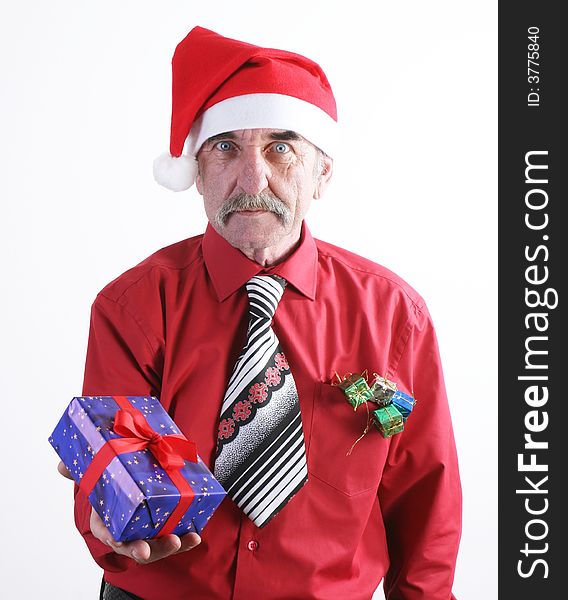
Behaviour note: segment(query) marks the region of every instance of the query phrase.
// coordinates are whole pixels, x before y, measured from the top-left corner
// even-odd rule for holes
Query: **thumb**
[[[62,460],[57,464],[57,469],[60,474],[65,477],[69,479],[73,479],[73,478],[65,466],[65,465]]]

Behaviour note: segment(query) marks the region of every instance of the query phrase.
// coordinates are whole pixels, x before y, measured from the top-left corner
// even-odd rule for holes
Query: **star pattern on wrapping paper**
[[[171,506],[176,506],[172,500],[177,490],[165,472],[149,451],[145,450],[127,454],[122,458],[114,458],[112,463],[105,469],[90,495],[90,500],[96,502],[97,509],[106,527],[115,539],[125,540],[136,534],[138,538],[150,538],[155,526],[158,530],[172,514]],[[62,436],[60,429],[58,441],[51,438],[52,444],[66,452],[67,444],[60,441],[70,442],[67,458],[62,458],[77,481],[82,478],[84,470],[90,463],[102,444],[93,437],[87,441],[85,435],[90,427],[91,434],[98,434],[102,442],[119,437],[111,430],[117,404],[109,397],[90,397],[76,400],[84,401],[85,411],[76,410],[77,426],[65,426]],[[194,508],[187,512],[178,525],[177,531],[199,531],[218,503],[208,503],[211,490],[206,487],[210,478],[202,478],[209,472],[191,472],[187,479],[194,482],[196,497]],[[161,432],[176,432],[176,427],[163,420],[163,410],[154,410],[159,404],[156,399],[146,398],[138,401],[138,406],[143,407],[146,418],[153,428]],[[121,491],[120,482],[125,473],[135,477],[131,483],[142,482],[137,494],[127,490]],[[153,499],[151,505],[153,522],[145,522],[149,506],[144,510],[142,504],[146,495]],[[199,458],[195,468],[206,466]],[[158,499],[158,494],[164,494],[163,499]],[[195,523],[200,523],[198,530]],[[199,519],[197,505],[200,509]]]

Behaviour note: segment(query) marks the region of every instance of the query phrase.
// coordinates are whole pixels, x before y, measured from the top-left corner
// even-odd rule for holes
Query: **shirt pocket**
[[[368,432],[353,446],[355,442],[363,433],[367,424],[368,416],[367,408],[364,404],[355,411],[348,402],[342,390],[330,384],[317,382],[315,386],[313,415],[308,456],[308,473],[346,495],[353,496],[371,490],[378,490],[389,446],[388,440],[383,438],[379,431],[371,424]],[[368,404],[369,410],[372,411],[372,405]]]

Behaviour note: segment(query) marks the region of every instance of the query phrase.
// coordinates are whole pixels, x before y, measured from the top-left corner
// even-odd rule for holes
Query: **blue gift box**
[[[407,421],[406,420],[414,408],[415,400],[414,398],[400,391],[396,391],[391,397],[391,401],[402,415],[403,421]]]
[[[181,499],[179,474],[183,477],[182,485],[193,499],[173,530],[176,536],[191,532],[200,533],[227,493],[198,455],[196,463],[187,459],[177,473],[163,466],[147,447],[136,451],[117,454],[113,452],[107,465],[89,493],[89,500],[117,542],[157,537]],[[116,412],[122,408],[117,401],[130,404],[125,408],[138,410],[154,432],[167,440],[169,434],[180,434],[179,430],[156,397],[134,396],[121,397],[105,396],[74,397],[49,439],[49,441],[79,486],[89,466],[101,449],[109,450],[108,442],[122,438],[114,430]]]

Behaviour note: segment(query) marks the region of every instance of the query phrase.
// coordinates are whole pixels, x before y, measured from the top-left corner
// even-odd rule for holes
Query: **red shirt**
[[[115,554],[89,532],[90,507],[85,500],[76,500],[76,522],[95,560],[104,568],[106,581],[148,600],[179,599],[370,599],[383,577],[388,600],[450,600],[461,525],[461,492],[454,440],[434,330],[423,300],[411,287],[387,269],[333,245],[313,239],[304,222],[300,246],[285,262],[267,269],[249,259],[208,226],[206,233],[163,248],[107,285],[97,296],[92,308],[83,395],[156,395],[188,438],[195,441],[201,457],[213,472],[218,419],[225,388],[245,339],[248,317],[247,279],[258,273],[277,273],[289,282],[274,318],[273,328],[286,354],[295,379],[300,400],[308,464],[308,482],[273,520],[259,530],[227,496],[202,533],[202,543],[194,549],[145,566]],[[386,376],[418,400],[403,432],[385,440],[373,427],[347,456],[348,451],[368,422],[365,406],[354,411],[338,387],[330,385],[334,375],[366,370]]]

